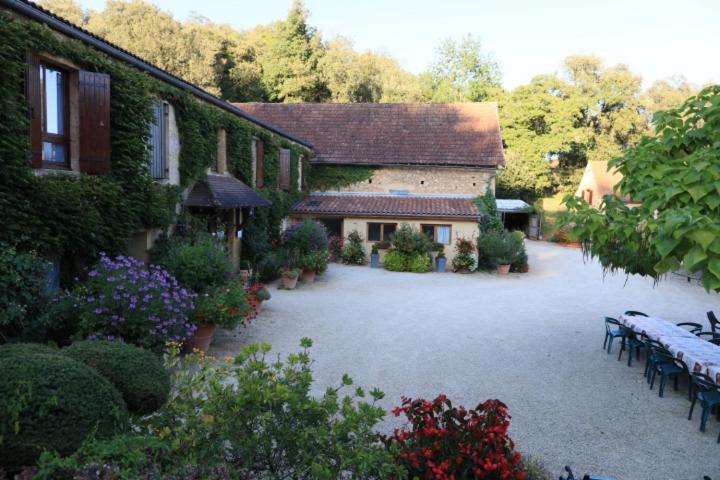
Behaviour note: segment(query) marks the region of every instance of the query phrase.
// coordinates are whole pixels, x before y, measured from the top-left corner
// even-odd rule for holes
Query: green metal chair
[[[621,325],[622,338],[621,347],[618,357],[618,361],[620,361],[623,352],[627,347],[628,351],[628,360],[627,365],[631,367],[632,361],[632,354],[634,350],[637,360],[639,360],[639,352],[641,348],[645,348],[644,342],[638,339],[637,336],[633,330],[623,325]]]
[[[607,349],[607,353],[610,354],[611,352],[612,344],[614,339],[623,336],[622,329],[621,330],[622,325],[617,319],[610,317],[605,317],[605,327],[606,331],[603,345],[603,349]]]
[[[694,392],[688,418],[691,421],[694,408],[697,401],[701,401],[702,411],[700,427],[700,431],[704,432],[708,418],[713,407],[720,404],[720,386],[714,383],[710,377],[704,374],[696,373],[691,374],[691,392]],[[719,434],[717,442],[720,443],[720,436]],[[718,410],[718,415],[720,418],[720,410]]]
[[[683,361],[674,357],[669,352],[665,353],[658,351],[654,353],[655,366],[652,373],[650,389],[653,388],[655,380],[657,374],[660,374],[659,396],[663,398],[664,389],[667,379],[672,378],[674,382],[674,389],[678,390],[678,380],[682,375],[690,376],[687,366]],[[689,400],[692,395],[689,390],[688,394]]]

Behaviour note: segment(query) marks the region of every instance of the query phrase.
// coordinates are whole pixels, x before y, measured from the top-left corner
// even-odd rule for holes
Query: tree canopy
[[[683,268],[689,272],[701,272],[704,286],[709,290],[720,291],[720,85],[704,88],[698,95],[688,99],[678,108],[656,113],[653,118],[656,135],[644,137],[620,157],[609,163],[624,175],[614,196],[606,196],[600,210],[594,210],[581,199],[569,196],[564,200],[569,210],[563,222],[575,225],[574,232],[582,242],[586,253],[599,259],[603,266],[610,271],[620,270],[654,277]],[[636,206],[628,206],[623,199],[637,202]]]
[[[370,51],[358,52],[350,40],[341,36],[326,40],[310,23],[309,12],[300,0],[294,1],[285,19],[243,31],[197,16],[180,23],[170,14],[143,0],[109,0],[102,11],[85,11],[73,0],[43,0],[43,6],[163,68],[228,101],[312,102],[457,102],[498,101],[507,152],[506,168],[497,178],[497,196],[533,200],[559,190],[574,191],[581,170],[589,160],[608,160],[620,156],[644,135],[652,132],[651,121],[655,112],[678,106],[696,90],[681,76],[655,82],[645,93],[641,89],[641,79],[625,65],[606,66],[600,58],[589,55],[577,55],[566,58],[559,73],[537,75],[529,83],[507,91],[502,88],[499,63],[483,49],[478,38],[468,35],[459,40],[447,39],[441,42],[427,71],[416,75],[405,70],[390,56]]]

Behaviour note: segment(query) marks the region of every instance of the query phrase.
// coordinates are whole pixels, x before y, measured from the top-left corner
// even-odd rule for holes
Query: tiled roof
[[[234,177],[216,174],[209,174],[205,180],[196,182],[185,201],[185,205],[195,207],[224,208],[260,207],[270,205],[271,203],[256,193],[253,189]]]
[[[476,167],[496,167],[505,163],[496,103],[418,104],[340,104],[294,103],[279,104],[263,103],[234,103],[238,108],[254,116],[308,140],[312,144],[315,155],[313,163],[367,165],[434,165]]]
[[[165,82],[170,83],[191,93],[216,106],[232,113],[260,126],[307,147],[312,148],[311,144],[305,140],[296,137],[242,111],[223,100],[195,85],[158,67],[137,55],[81,27],[54,13],[35,2],[26,0],[7,0],[0,3],[0,7],[10,8],[20,14],[44,23],[66,35],[94,46],[112,57],[125,61]]]
[[[314,214],[319,215],[326,214],[378,217],[434,217],[463,218],[475,220],[479,218],[479,212],[474,204],[474,198],[470,197],[399,195],[361,194],[339,193],[335,194],[323,193],[314,193],[305,197],[294,205],[292,209],[292,214]]]

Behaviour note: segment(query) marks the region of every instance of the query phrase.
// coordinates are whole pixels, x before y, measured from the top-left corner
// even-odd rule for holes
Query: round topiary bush
[[[75,342],[69,347],[63,350],[63,353],[96,369],[99,373],[113,384],[122,395],[129,411],[138,414],[146,414],[154,412],[166,402],[170,391],[170,378],[159,357],[149,351],[133,345],[116,342],[95,340]]]
[[[12,343],[10,344],[5,344],[0,346],[0,359],[1,359],[17,355],[42,354],[54,355],[60,353],[60,350],[40,343]]]
[[[119,392],[94,369],[78,361],[59,355],[37,354],[17,354],[0,359],[0,464],[10,472],[16,471],[25,466],[32,466],[43,450],[55,451],[64,456],[73,453],[91,433],[97,438],[108,438],[126,429],[128,422],[127,410]]]

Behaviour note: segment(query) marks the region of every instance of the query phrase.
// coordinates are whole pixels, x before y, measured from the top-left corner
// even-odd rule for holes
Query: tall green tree
[[[452,39],[446,39],[439,46],[434,60],[429,70],[421,79],[423,83],[427,100],[435,102],[474,102],[492,99],[501,93],[501,75],[499,64],[482,50],[480,41],[471,35],[467,35],[457,42]]]

